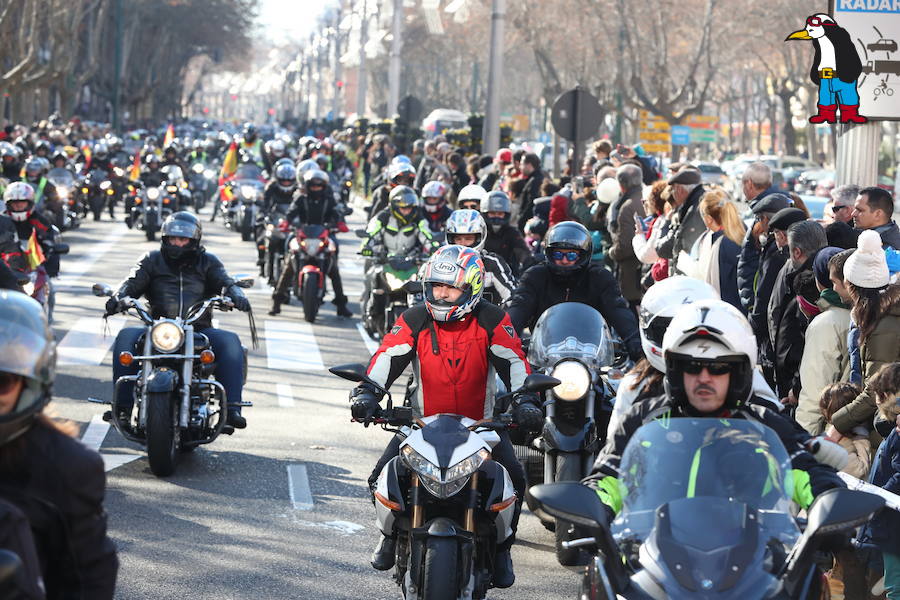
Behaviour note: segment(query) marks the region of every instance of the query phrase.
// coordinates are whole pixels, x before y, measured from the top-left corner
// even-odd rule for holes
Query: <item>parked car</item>
[[[728,182],[728,178],[722,167],[716,163],[710,162],[693,162],[694,166],[698,168],[701,173],[702,181],[705,184],[714,184],[726,187],[726,183]]]

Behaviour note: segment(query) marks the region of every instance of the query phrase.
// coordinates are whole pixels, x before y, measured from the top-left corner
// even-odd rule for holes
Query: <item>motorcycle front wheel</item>
[[[426,552],[423,573],[423,600],[456,600],[458,596],[458,549],[455,538],[432,537],[426,541]]]
[[[301,299],[304,313],[304,317],[307,322],[314,323],[319,306],[319,294],[317,277],[309,275],[303,279],[301,294]]]
[[[154,475],[161,477],[165,477],[174,473],[178,455],[179,438],[177,418],[172,399],[170,394],[165,392],[154,392],[148,394],[146,434],[148,459],[150,468]]]

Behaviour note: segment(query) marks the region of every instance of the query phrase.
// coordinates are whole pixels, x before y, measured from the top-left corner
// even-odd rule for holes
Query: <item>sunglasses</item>
[[[832,26],[836,23],[825,21],[818,17],[812,16],[807,19],[807,24],[815,27],[820,26]]]
[[[317,183],[312,183],[308,185],[309,189],[323,189],[325,186],[323,184]]]
[[[709,374],[714,376],[723,375],[731,372],[733,365],[727,362],[721,361],[690,360],[682,363],[682,370],[686,373],[693,375],[699,375],[705,368]]]
[[[4,372],[0,372],[0,394],[6,394],[12,391],[21,379],[20,375]]]
[[[579,259],[581,255],[581,253],[577,251],[569,251],[565,252],[556,250],[552,252],[551,256],[553,260],[557,261],[565,259],[573,262]]]

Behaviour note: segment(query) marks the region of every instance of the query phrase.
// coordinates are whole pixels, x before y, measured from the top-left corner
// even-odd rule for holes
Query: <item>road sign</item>
[[[407,123],[418,122],[422,117],[424,107],[421,101],[415,96],[410,95],[403,98],[398,104],[398,115]]]
[[[675,126],[671,128],[671,143],[674,145],[687,145],[691,143],[691,128],[687,126],[683,126]]]
[[[671,127],[669,123],[664,121],[639,120],[639,128],[643,130],[659,130],[668,131]]]
[[[667,143],[641,143],[642,146],[645,151],[652,154],[669,153],[671,150],[671,145]]]
[[[554,103],[551,115],[551,122],[556,132],[562,137],[570,141],[587,140],[596,136],[603,119],[603,112],[597,99],[586,91],[580,88],[575,88],[560,95]]]
[[[870,119],[900,119],[900,50],[898,46],[900,39],[900,2],[892,1],[832,0],[832,15],[839,26],[847,30],[862,63],[862,72],[857,80],[857,90],[860,98],[859,113]],[[812,61],[813,53],[810,48],[807,54],[807,60]]]
[[[638,135],[640,139],[644,141],[657,142],[668,142],[671,140],[671,136],[670,132],[664,131],[640,131]]]

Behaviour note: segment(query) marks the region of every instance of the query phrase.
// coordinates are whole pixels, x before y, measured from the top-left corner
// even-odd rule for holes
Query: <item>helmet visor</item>
[[[29,311],[22,302],[8,302],[8,295],[19,292],[0,292],[0,337],[4,344],[4,351],[0,356],[0,371],[35,379],[46,379],[52,376],[52,358],[54,353],[53,342],[48,340],[48,336],[39,333],[46,330],[46,325],[38,316],[38,311]]]
[[[177,219],[174,219],[164,224],[161,234],[164,237],[181,237],[200,240],[200,229],[196,224],[189,221]]]

